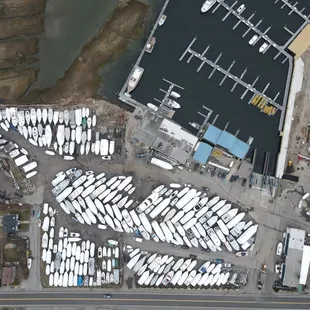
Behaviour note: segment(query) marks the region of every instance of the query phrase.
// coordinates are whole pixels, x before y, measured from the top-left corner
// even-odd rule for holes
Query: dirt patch
[[[137,1],[131,1],[125,6],[116,8],[111,17],[93,40],[84,47],[80,55],[66,72],[64,78],[58,81],[54,88],[43,91],[34,91],[25,98],[26,101],[38,102],[54,102],[63,98],[73,97],[76,98],[90,98],[94,96],[99,83],[98,77],[96,73],[101,66],[110,62],[126,49],[126,47],[133,34],[140,32],[148,12],[148,6]]]

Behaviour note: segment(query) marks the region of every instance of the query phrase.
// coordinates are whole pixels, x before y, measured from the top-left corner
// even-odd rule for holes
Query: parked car
[[[101,157],[103,158],[101,159],[106,160],[111,160],[111,156],[110,155],[106,155]]]
[[[136,157],[138,158],[142,158],[147,156],[147,154],[145,153],[139,153],[141,154],[137,154]]]
[[[194,167],[193,171],[197,171],[199,167],[199,164],[197,162]]]
[[[217,264],[224,263],[224,260],[222,259],[215,259],[215,261]]]
[[[206,187],[202,187],[202,190],[206,192],[210,191],[210,188]]]
[[[134,241],[142,243],[143,241],[143,239],[142,238],[134,237],[133,239]]]
[[[239,251],[241,252],[237,252],[236,255],[236,256],[241,257],[248,256],[249,253],[246,251]]]
[[[181,248],[184,249],[188,250],[190,248],[186,245],[182,245]]]
[[[230,268],[234,266],[234,264],[228,263],[224,263],[223,267],[228,268]]]
[[[103,298],[107,299],[112,298],[112,295],[110,294],[105,294],[104,293]]]

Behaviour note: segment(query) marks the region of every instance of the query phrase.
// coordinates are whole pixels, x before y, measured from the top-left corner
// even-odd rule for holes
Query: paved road
[[[0,294],[0,306],[69,306],[121,306],[150,307],[165,308],[170,307],[187,308],[196,308],[241,309],[310,309],[310,300],[305,297],[284,297],[242,296],[214,296],[191,294],[166,294],[134,293],[129,294],[121,293],[113,293],[111,299],[103,299],[103,293],[93,292],[72,292],[68,291],[56,292],[39,292],[34,292],[4,293]]]

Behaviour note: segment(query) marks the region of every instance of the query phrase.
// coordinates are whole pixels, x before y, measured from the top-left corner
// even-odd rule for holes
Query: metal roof
[[[202,164],[205,164],[207,161],[212,151],[213,147],[210,145],[206,143],[202,142],[200,142],[196,151],[193,158],[195,160]]]
[[[218,144],[217,142],[219,138],[222,133],[222,130],[212,125],[210,125],[206,131],[203,137],[203,139],[204,139],[214,144]]]
[[[301,274],[301,267],[305,238],[305,231],[299,229],[291,228],[287,228],[286,233],[287,233],[286,246],[286,257],[285,264],[286,268],[284,273],[283,284],[292,287],[297,287],[299,283]]]
[[[223,131],[216,127],[212,125],[210,125],[206,131],[203,137],[203,139],[207,141],[212,143],[212,144],[220,146],[224,148],[230,153],[238,158],[243,159],[247,154],[250,148],[250,145],[240,140],[234,135],[224,130],[225,131]]]
[[[299,284],[306,285],[307,281],[308,274],[310,262],[310,246],[304,245],[302,260],[301,267],[300,275]]]
[[[242,159],[246,156],[250,148],[250,145],[238,139],[236,139],[235,143],[229,151],[235,156]]]
[[[220,145],[226,149],[229,150],[232,148],[235,143],[237,139],[236,136],[235,136],[231,134],[226,131],[222,131],[222,132],[217,142],[218,145]]]

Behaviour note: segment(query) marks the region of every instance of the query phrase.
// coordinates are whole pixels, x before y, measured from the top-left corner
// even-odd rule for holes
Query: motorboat
[[[127,90],[128,93],[134,90],[139,82],[144,72],[144,69],[141,67],[137,66],[134,70],[130,78],[128,83]]]
[[[152,53],[153,50],[156,43],[156,37],[153,36],[147,44],[146,47],[146,52],[148,53]]]
[[[277,246],[276,255],[281,256],[283,251],[283,243],[281,242],[279,242]]]
[[[254,35],[250,40],[248,43],[250,43],[248,44],[252,46],[255,45],[259,38],[259,36],[258,35]]]
[[[195,122],[189,122],[189,125],[198,130],[199,130],[201,126]]]
[[[174,109],[179,109],[181,107],[179,103],[178,103],[174,100],[168,98],[165,100],[163,100],[163,103],[167,106]]]
[[[177,99],[180,98],[181,95],[178,93],[174,91],[171,91],[170,95],[175,98]]]
[[[159,26],[161,26],[165,23],[167,16],[166,15],[162,15],[158,23]]]
[[[147,103],[147,106],[152,110],[156,112],[158,109],[159,108],[155,105],[151,103]]]
[[[204,13],[205,13],[209,10],[210,10],[213,5],[215,4],[216,0],[206,0],[203,4],[201,8],[201,12]]]
[[[269,47],[269,45],[266,41],[265,43],[263,43],[259,49],[259,52],[262,53]]]
[[[237,10],[237,13],[240,14],[246,9],[246,6],[243,4],[239,6]]]

